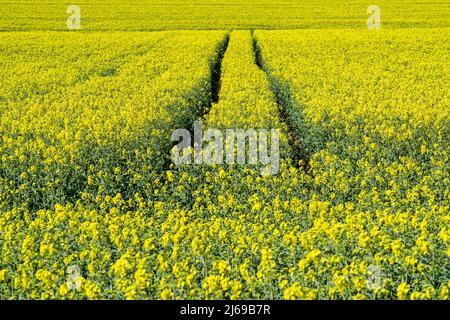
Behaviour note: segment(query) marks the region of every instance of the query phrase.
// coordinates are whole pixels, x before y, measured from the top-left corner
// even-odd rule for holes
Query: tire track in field
[[[280,119],[285,123],[288,130],[288,136],[289,144],[292,150],[293,158],[296,166],[302,167],[306,172],[311,173],[310,161],[311,157],[302,139],[302,133],[306,135],[304,115],[296,103],[289,85],[285,82],[271,74],[268,67],[263,58],[261,48],[257,39],[254,34],[254,30],[252,30],[253,48],[255,56],[255,63],[267,76],[270,88],[274,94],[279,108]]]
[[[224,37],[222,41],[216,46],[215,54],[211,57],[209,69],[210,69],[209,78],[209,87],[210,93],[208,101],[200,101],[201,105],[195,107],[196,111],[193,119],[189,119],[189,123],[187,123],[185,127],[189,129],[193,135],[193,130],[194,122],[200,119],[204,119],[205,117],[210,111],[213,105],[214,104],[219,102],[220,97],[220,93],[222,80],[222,62],[225,54],[228,48],[229,43],[230,39],[230,35],[228,32]]]
[[[222,68],[222,62],[230,41],[230,35],[228,32],[217,46],[214,55],[210,58],[209,67],[210,71],[209,76],[209,86],[208,90],[210,91],[209,99],[205,101],[192,101],[193,109],[194,107],[193,117],[185,120],[181,127],[185,128],[190,131],[192,137],[194,134],[194,122],[198,120],[203,120],[209,112],[214,104],[219,102],[221,86]],[[174,142],[166,153],[168,155],[163,167],[165,170],[169,170],[172,164],[171,153],[172,148],[177,144]],[[201,90],[205,88],[199,87],[195,91]],[[197,96],[196,92],[193,92],[193,96]]]
[[[227,33],[224,39],[217,49],[217,55],[214,60],[211,64],[211,99],[210,108],[213,103],[219,103],[219,95],[221,87],[222,66],[222,62],[225,54],[229,45],[230,35]]]

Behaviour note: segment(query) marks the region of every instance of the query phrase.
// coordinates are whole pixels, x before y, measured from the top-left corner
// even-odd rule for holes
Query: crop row
[[[81,56],[82,63],[75,59],[67,65],[62,63],[63,59],[55,62],[55,68],[47,68],[51,62],[38,63],[44,71],[45,80],[35,80],[40,86],[52,88],[49,92],[40,90],[31,82],[30,86],[20,88],[30,97],[23,99],[13,96],[3,101],[0,111],[1,188],[0,208],[45,208],[79,197],[81,192],[100,194],[112,192],[133,193],[139,191],[150,192],[152,179],[147,176],[164,165],[171,144],[170,135],[172,128],[185,126],[194,120],[202,108],[211,102],[211,64],[217,48],[225,33],[217,32],[195,34],[182,32],[163,34],[135,34],[131,43],[122,47],[115,41],[121,41],[130,36],[121,35],[115,40],[101,39],[108,42],[110,50],[116,50],[113,55],[107,50],[103,56],[95,50],[96,36],[88,36],[89,44],[94,48],[92,55]],[[26,84],[35,68],[33,64],[28,65],[30,72],[20,61],[11,68],[17,71],[16,82]],[[44,36],[42,40],[48,40],[50,48],[61,42],[56,38]],[[139,43],[146,48],[129,55],[128,50]],[[64,53],[68,61],[76,55],[68,45]],[[62,75],[51,77],[58,67]],[[113,72],[104,75],[105,67]],[[85,69],[79,66],[86,61]],[[73,39],[73,35],[68,35],[67,40]],[[116,65],[118,58],[123,64]],[[67,71],[69,79],[63,78]],[[47,60],[52,60],[48,54]]]
[[[330,297],[382,297],[415,298],[448,297],[449,244],[447,239],[450,204],[449,174],[450,160],[450,116],[448,83],[450,79],[448,53],[448,29],[430,31],[410,30],[383,31],[379,33],[348,31],[301,31],[283,32],[260,31],[256,32],[269,73],[290,88],[294,100],[289,107],[299,109],[304,115],[301,134],[311,156],[312,184],[309,191],[311,198],[307,203],[309,214],[318,213],[311,228],[302,235],[305,250],[304,257],[293,271],[295,275],[287,292],[290,297],[303,297],[313,278],[320,282],[319,291]],[[367,281],[361,277],[369,268],[377,271],[378,288],[367,291]],[[330,274],[328,280],[318,280],[323,274]],[[333,260],[337,267],[329,267]]]

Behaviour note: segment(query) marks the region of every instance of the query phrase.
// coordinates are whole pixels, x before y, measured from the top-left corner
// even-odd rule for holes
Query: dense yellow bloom
[[[214,66],[227,40],[225,31],[118,32],[113,37],[98,33],[30,34],[7,32],[1,33],[0,96],[0,298],[65,299],[325,299],[449,299],[450,245],[450,135],[448,29],[407,29],[371,33],[359,30],[327,30],[255,31],[233,31],[222,62],[219,101],[212,103]],[[225,165],[176,167],[168,163],[171,131],[189,125],[202,116],[206,128],[279,128],[283,158],[278,175],[264,176],[256,166]],[[291,161],[296,152],[287,141],[294,130],[306,149],[301,163],[310,167],[308,172]],[[260,68],[255,62],[259,44],[261,52]],[[73,279],[80,279],[81,288],[71,285]]]

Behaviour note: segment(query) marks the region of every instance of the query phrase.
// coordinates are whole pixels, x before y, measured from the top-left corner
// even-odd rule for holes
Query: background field
[[[66,2],[42,1],[0,2],[0,267],[0,299],[450,299],[450,40],[449,1],[380,1],[383,30],[366,30],[367,2],[357,1],[191,1],[77,2],[82,11],[82,31],[66,31]],[[277,175],[262,175],[262,165],[188,165],[176,167],[171,160],[171,133],[180,127],[191,130],[196,120],[203,120],[204,129],[255,128],[280,129],[281,159]]]
[[[391,1],[387,0],[374,1],[310,0],[190,0],[177,1],[161,0],[137,0],[131,1],[114,0],[106,2],[97,0],[91,1],[81,0],[74,3],[65,1],[47,0],[41,1],[25,0],[20,2],[14,1],[0,0],[0,30],[66,30],[65,22],[67,18],[66,10],[68,5],[75,4],[82,7],[83,30],[140,30],[209,29],[241,29],[245,28],[260,29],[321,28],[366,28],[367,8],[371,3],[382,7],[383,28],[448,27],[450,23],[450,2],[442,0],[424,0],[420,1],[406,0]]]

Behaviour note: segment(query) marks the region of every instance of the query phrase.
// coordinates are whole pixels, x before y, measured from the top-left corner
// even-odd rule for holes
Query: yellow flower
[[[286,289],[284,291],[284,299],[287,300],[291,300],[302,299],[304,294],[301,285],[297,282],[295,283]]]
[[[0,270],[0,282],[5,281],[7,279],[8,275],[8,270],[6,269],[2,269],[4,270]]]
[[[409,295],[408,295],[410,288],[410,286],[406,283],[402,283],[398,286],[397,291],[397,298],[400,300],[405,300],[409,299]]]
[[[66,284],[64,284],[60,286],[59,290],[59,294],[63,297],[64,297],[69,293],[69,289]]]

